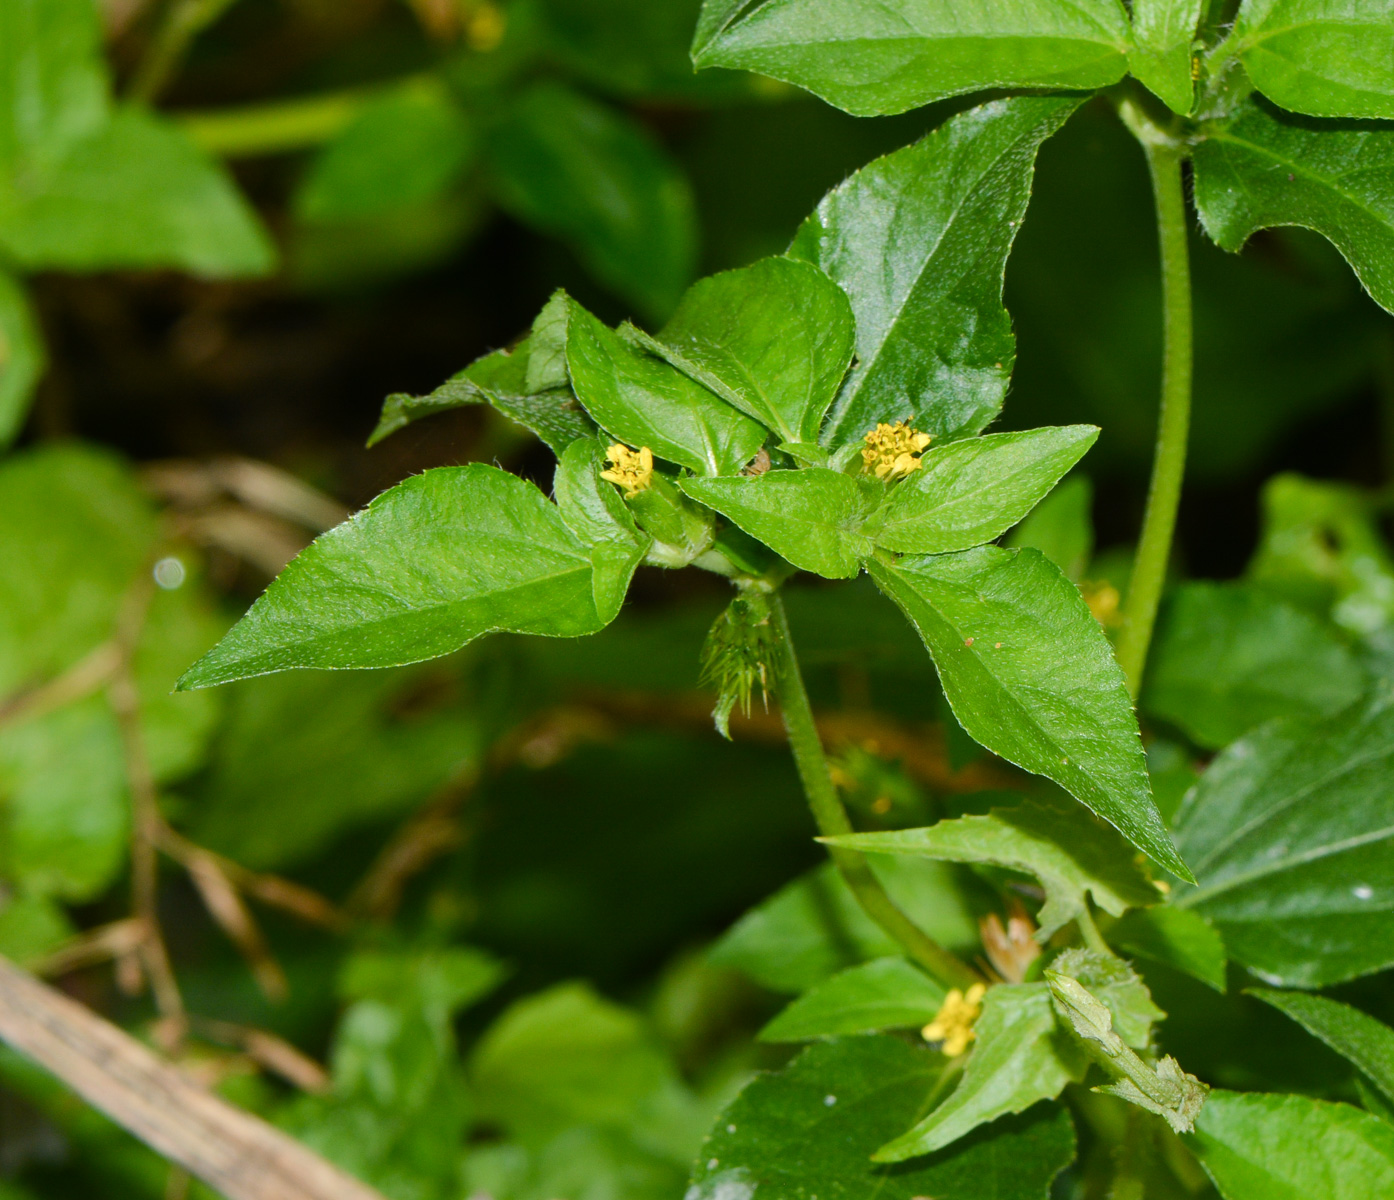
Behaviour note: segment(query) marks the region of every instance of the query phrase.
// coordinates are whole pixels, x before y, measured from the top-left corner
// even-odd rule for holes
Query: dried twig
[[[85,698],[110,682],[121,663],[121,649],[113,640],[100,645],[68,669],[47,682],[27,690],[22,690],[0,700],[0,724],[17,724],[22,721],[38,718],[66,705]]]

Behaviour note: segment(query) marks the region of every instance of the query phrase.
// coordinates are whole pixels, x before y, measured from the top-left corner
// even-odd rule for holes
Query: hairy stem
[[[838,836],[854,830],[833,784],[799,666],[781,596],[776,592],[769,603],[780,655],[778,693],[790,745],[806,795],[820,833],[824,836]],[[885,891],[860,852],[831,847],[830,853],[845,882],[866,913],[908,952],[909,956],[946,986],[965,987],[982,980],[978,973],[927,935],[905,915]]]
[[[1143,145],[1151,175],[1159,229],[1163,286],[1164,349],[1161,400],[1155,458],[1142,531],[1136,552],[1117,650],[1131,696],[1138,697],[1174,535],[1186,459],[1192,391],[1192,311],[1187,222],[1182,176],[1182,148],[1166,137],[1147,135],[1129,120]]]

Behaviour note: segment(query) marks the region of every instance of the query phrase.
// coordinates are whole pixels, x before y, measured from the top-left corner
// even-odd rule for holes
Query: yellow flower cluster
[[[950,990],[934,1020],[923,1028],[922,1035],[926,1041],[943,1043],[942,1052],[949,1057],[962,1056],[976,1036],[971,1026],[981,1013],[981,1003],[986,991],[985,985],[979,983],[971,986],[966,994],[957,988]]]
[[[653,473],[653,454],[649,447],[641,447],[636,451],[618,442],[608,447],[606,455],[606,469],[599,474],[601,478],[625,489],[623,498],[630,499],[649,488]]]
[[[920,456],[932,440],[931,435],[915,431],[907,420],[892,424],[881,422],[863,438],[867,446],[861,452],[865,471],[889,482],[906,477],[921,466]]]

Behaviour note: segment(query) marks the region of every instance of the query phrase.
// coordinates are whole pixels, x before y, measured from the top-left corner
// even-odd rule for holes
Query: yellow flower
[[[921,467],[920,456],[932,440],[931,435],[915,431],[907,420],[892,424],[881,422],[863,438],[867,446],[862,451],[864,473],[874,474],[879,478],[890,481],[903,478]]]
[[[651,486],[653,471],[653,455],[647,445],[636,451],[620,443],[614,443],[607,449],[606,458],[607,469],[600,473],[601,478],[625,489],[623,498],[631,499]]]
[[[1080,584],[1080,589],[1091,612],[1098,622],[1106,628],[1111,628],[1121,624],[1120,606],[1121,598],[1119,591],[1112,585],[1106,582],[1097,582],[1085,581]]]
[[[949,1057],[962,1056],[976,1036],[971,1027],[981,1012],[981,1002],[987,989],[980,982],[971,986],[965,994],[958,988],[950,989],[935,1019],[923,1028],[922,1035],[926,1041],[943,1043],[942,1052]]]

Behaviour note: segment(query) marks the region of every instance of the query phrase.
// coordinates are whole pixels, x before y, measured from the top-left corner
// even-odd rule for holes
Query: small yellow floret
[[[606,460],[607,469],[600,473],[601,478],[625,489],[623,498],[631,499],[650,487],[653,473],[653,454],[646,445],[636,451],[620,443],[614,443],[607,449]]]
[[[976,1036],[971,1026],[981,1013],[981,1003],[986,991],[985,985],[979,983],[971,986],[966,994],[957,988],[950,990],[934,1020],[923,1028],[922,1035],[928,1042],[942,1042],[942,1052],[949,1057],[962,1056]]]
[[[502,41],[506,32],[506,18],[504,12],[495,4],[486,2],[477,6],[467,18],[465,28],[466,39],[471,49],[477,52],[486,53],[496,49]]]
[[[863,438],[867,447],[862,450],[864,471],[887,481],[893,481],[909,475],[921,466],[921,455],[931,442],[932,435],[915,431],[907,420],[892,424],[881,422]]]

